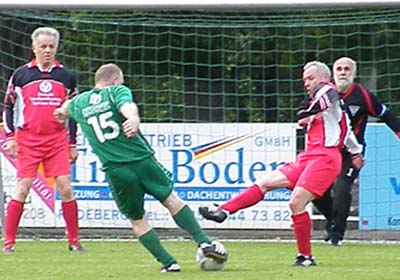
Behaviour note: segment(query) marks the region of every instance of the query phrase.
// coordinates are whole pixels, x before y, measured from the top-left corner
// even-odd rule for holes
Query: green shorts
[[[164,202],[172,192],[173,188],[173,184],[171,178],[171,173],[164,167],[153,157],[149,157],[139,161],[120,163],[108,163],[104,170],[109,181],[113,196],[120,211],[129,219],[138,220],[142,218],[145,212],[144,207],[144,198],[145,194],[149,194],[159,201]]]

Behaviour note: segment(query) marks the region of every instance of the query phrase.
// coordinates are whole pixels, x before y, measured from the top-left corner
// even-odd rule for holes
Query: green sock
[[[193,213],[190,208],[186,205],[173,217],[173,218],[178,226],[183,229],[187,231],[192,237],[199,246],[202,243],[211,243],[211,241],[209,237],[205,231],[201,228]]]
[[[141,243],[162,265],[167,266],[173,263],[176,263],[176,261],[167,251],[163,246],[161,243],[159,238],[156,232],[152,229],[150,231],[143,235],[138,238]]]

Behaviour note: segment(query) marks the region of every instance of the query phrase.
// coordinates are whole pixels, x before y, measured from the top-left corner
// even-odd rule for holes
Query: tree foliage
[[[399,61],[400,9],[369,9],[326,10],[310,9],[304,10],[246,11],[242,12],[234,11],[110,11],[106,10],[92,11],[59,11],[7,10],[1,11],[0,28],[0,86],[3,92],[11,72],[31,57],[30,33],[38,26],[48,25],[57,28],[62,35],[58,59],[76,74],[79,87],[82,92],[93,85],[93,74],[101,64],[111,62],[119,64],[124,71],[126,83],[132,90],[136,100],[140,106],[144,122],[294,122],[297,104],[304,94],[301,78],[302,67],[307,61],[318,59],[330,65],[339,56],[350,56],[357,60],[360,80],[379,96],[398,115],[400,111],[400,95],[396,93],[400,87]]]

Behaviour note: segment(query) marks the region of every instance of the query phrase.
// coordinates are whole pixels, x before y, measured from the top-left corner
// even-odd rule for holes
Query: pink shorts
[[[18,178],[32,178],[36,177],[40,162],[42,163],[45,177],[54,177],[71,174],[69,159],[69,145],[66,131],[62,131],[51,135],[35,135],[20,129],[17,133],[17,159],[16,163],[17,175]]]
[[[323,149],[315,150],[299,153],[295,162],[285,164],[281,167],[279,169],[288,179],[291,183],[291,187],[288,189],[292,189],[297,186],[307,190],[317,197],[321,197],[329,188],[339,174],[341,169],[342,159],[341,155],[338,149],[334,148]]]

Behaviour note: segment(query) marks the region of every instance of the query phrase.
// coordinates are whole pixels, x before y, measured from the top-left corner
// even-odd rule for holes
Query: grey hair
[[[312,67],[316,67],[318,75],[321,77],[323,76],[327,76],[329,80],[331,80],[332,74],[330,69],[326,64],[319,61],[310,61],[312,62],[308,62],[303,68],[303,72],[304,71]]]
[[[56,47],[58,47],[60,37],[60,33],[55,29],[50,27],[40,27],[36,29],[35,29],[31,35],[32,43],[36,43],[39,36],[40,35],[44,34],[46,35],[53,36],[56,40]]]

